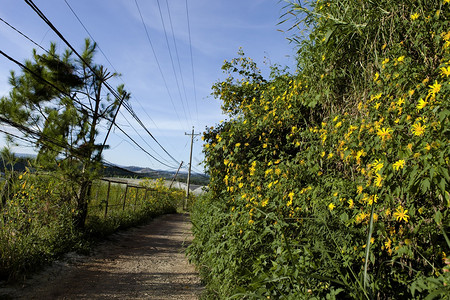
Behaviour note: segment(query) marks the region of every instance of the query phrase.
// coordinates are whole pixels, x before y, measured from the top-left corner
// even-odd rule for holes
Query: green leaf
[[[440,226],[441,226],[443,215],[442,217],[442,213],[438,210],[435,214],[434,219],[436,223]]]
[[[422,192],[425,193],[430,189],[430,181],[427,177],[426,179],[424,179],[421,183]]]

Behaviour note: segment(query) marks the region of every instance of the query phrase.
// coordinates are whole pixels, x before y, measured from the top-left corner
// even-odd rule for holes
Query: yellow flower
[[[377,71],[374,76],[374,81],[378,80],[379,76],[379,74]]]
[[[405,164],[405,160],[399,160],[393,164],[393,168],[394,170],[398,170],[403,168]]]
[[[390,128],[381,128],[383,129],[378,129],[377,134],[382,140],[383,141],[387,140],[391,138],[391,133],[394,131]]]
[[[440,68],[441,72],[441,76],[443,76],[444,78],[444,76],[448,77],[450,74],[450,66],[446,68],[444,67]]]
[[[360,194],[362,193],[363,189],[363,187],[362,186],[358,186],[357,189],[357,193]]]
[[[263,207],[267,206],[269,199],[267,198],[261,202],[261,206]]]
[[[349,205],[350,210],[351,209],[354,207],[354,203],[353,199],[350,199],[347,201]]]
[[[423,135],[425,131],[426,126],[421,124],[422,123],[418,122],[413,125],[411,130],[414,135],[419,136]]]
[[[254,224],[254,220],[249,220],[248,223],[250,225]]]
[[[417,13],[413,13],[415,14],[411,14],[410,19],[414,21],[415,20],[419,18],[419,14]]]
[[[377,203],[378,197],[375,193],[375,195],[371,195],[367,197],[367,194],[364,194],[364,196],[363,200],[367,201],[368,204],[371,205],[375,202],[376,203]]]
[[[391,59],[387,58],[383,60],[382,63],[383,65],[389,62],[390,60]]]
[[[420,110],[425,107],[428,103],[429,102],[427,102],[422,99],[420,99],[416,107],[418,111],[419,110]]]
[[[372,168],[374,172],[377,172],[382,169],[384,165],[380,160],[376,159],[371,165]]]
[[[377,187],[381,187],[383,178],[380,174],[377,173],[375,181],[375,186]]]
[[[429,86],[430,90],[429,88],[429,93],[430,95],[434,95],[438,93],[439,92],[441,88],[441,83],[440,85],[437,81],[437,79],[434,84]]]
[[[399,62],[403,62],[405,57],[406,56],[401,56],[397,58],[398,63]]]
[[[405,221],[406,223],[408,222],[408,218],[410,218],[411,217],[407,215],[408,210],[404,210],[404,208],[400,205],[395,209],[397,210],[393,213],[393,217],[398,221]]]
[[[240,147],[241,143],[236,143],[235,147]]]
[[[335,207],[336,206],[332,203],[331,202],[328,206],[328,208],[331,212]]]

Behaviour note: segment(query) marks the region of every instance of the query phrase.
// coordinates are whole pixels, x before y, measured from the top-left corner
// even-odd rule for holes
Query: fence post
[[[144,199],[144,201],[148,201],[146,200],[147,198],[148,188],[145,188]]]
[[[136,188],[136,196],[135,200],[134,211],[136,210],[137,201],[138,197],[139,189],[138,187],[134,187]]]
[[[108,207],[108,203],[109,199],[110,191],[111,182],[109,180],[108,182],[108,186],[107,195],[105,208],[105,212],[104,216],[105,218],[107,217]]]
[[[126,187],[124,197],[123,206],[123,210],[124,212],[126,202],[126,198],[128,189],[128,184],[126,184]]]

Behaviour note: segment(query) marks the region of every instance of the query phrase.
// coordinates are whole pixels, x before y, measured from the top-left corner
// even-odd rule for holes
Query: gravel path
[[[73,255],[63,262],[57,262],[51,267],[36,275],[19,287],[0,288],[0,299],[16,299],[105,299],[109,298],[120,299],[197,299],[202,289],[201,284],[194,267],[189,264],[184,254],[185,247],[192,239],[189,218],[187,214],[173,214],[160,217],[145,225],[115,234],[95,248],[92,255],[88,257]]]

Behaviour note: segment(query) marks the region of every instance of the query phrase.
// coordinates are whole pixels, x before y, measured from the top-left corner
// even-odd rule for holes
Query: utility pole
[[[183,209],[187,210],[187,202],[189,198],[190,184],[190,178],[191,170],[192,158],[193,146],[194,136],[200,135],[200,133],[196,134],[194,132],[194,125],[192,128],[192,133],[190,134],[189,133],[185,133],[185,135],[189,135],[191,136],[191,141],[190,156],[188,172],[187,181],[187,186],[186,197]]]
[[[176,173],[173,178],[169,187],[170,188],[172,188],[173,183],[177,176],[181,167],[182,167],[183,163],[183,161],[181,161],[180,165],[177,171],[176,172]]]

